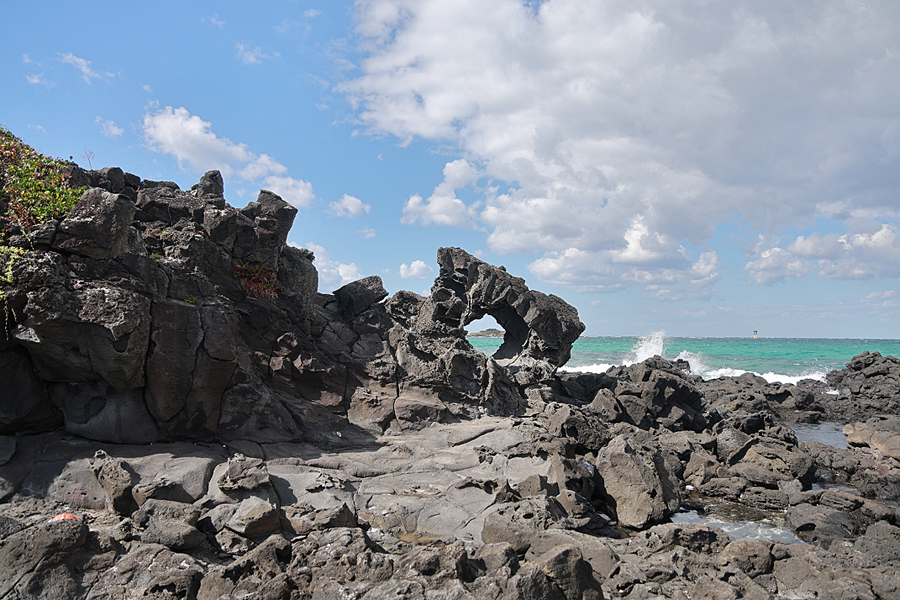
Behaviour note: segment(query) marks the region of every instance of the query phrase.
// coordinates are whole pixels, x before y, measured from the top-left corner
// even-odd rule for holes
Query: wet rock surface
[[[828,378],[834,390],[806,381],[797,386],[772,384],[752,375],[703,381],[680,363],[657,358],[598,374],[559,372],[583,327],[574,309],[560,299],[527,289],[523,280],[453,247],[438,250],[440,272],[428,297],[401,291],[390,297],[377,276],[350,283],[331,294],[319,294],[312,253],[284,243],[297,210],[265,190],[243,210],[227,205],[221,175],[212,171],[188,192],[171,183],[145,181],[116,169],[74,173],[92,186],[69,216],[10,241],[27,246],[4,293],[0,371],[10,383],[0,405],[0,598],[553,598],[900,598],[900,469],[897,359],[865,353]],[[724,509],[784,523],[802,543],[732,538],[712,525],[669,522],[684,507],[706,515]],[[848,449],[800,441],[786,423],[827,417],[845,421]],[[504,344],[492,358],[477,352],[466,340],[465,325],[491,314],[505,330]]]

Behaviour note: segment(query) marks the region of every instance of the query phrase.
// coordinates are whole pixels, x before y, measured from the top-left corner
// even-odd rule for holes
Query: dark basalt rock
[[[211,170],[188,193],[169,182],[143,181],[116,168],[88,172],[72,167],[73,179],[91,186],[66,218],[54,226],[45,243],[15,262],[15,285],[4,287],[4,362],[23,374],[17,378],[23,402],[4,410],[1,426],[37,430],[63,425],[70,432],[97,440],[115,442],[184,439],[229,439],[288,440],[320,435],[318,426],[305,426],[310,414],[332,413],[333,427],[346,428],[351,422],[378,433],[391,426],[419,428],[430,422],[482,414],[522,414],[527,401],[521,387],[552,379],[556,369],[568,359],[571,345],[584,328],[573,309],[558,298],[529,290],[522,281],[455,248],[438,250],[441,272],[428,299],[402,292],[389,300],[378,276],[344,285],[331,296],[319,295],[313,253],[285,244],[297,210],[269,191],[239,210],[226,205],[221,174]],[[465,339],[464,325],[492,313],[507,330],[506,342],[493,359],[474,350]],[[260,264],[276,277],[275,299],[251,298],[234,275],[238,263]]]
[[[320,295],[313,253],[285,243],[297,209],[267,191],[241,210],[225,203],[221,174],[210,171],[188,192],[169,182],[144,181],[119,169],[73,170],[72,178],[92,186],[66,220],[8,231],[10,243],[27,251],[13,264],[14,284],[4,284],[0,371],[7,388],[0,396],[0,563],[2,597],[303,598],[449,597],[562,599],[676,597],[811,597],[821,589],[851,597],[896,598],[900,514],[885,501],[900,495],[896,417],[877,416],[895,406],[897,359],[864,353],[832,378],[839,397],[815,386],[770,384],[752,375],[703,382],[684,363],[656,357],[602,374],[559,372],[583,327],[573,307],[456,248],[438,249],[439,273],[429,295],[386,291],[377,275]],[[810,545],[731,539],[714,526],[667,523],[685,497],[700,510],[717,504],[782,515]],[[851,427],[848,450],[800,442],[779,418],[814,419],[836,407],[836,414],[866,415]],[[465,326],[489,314],[504,328],[504,343],[491,358],[475,350],[466,339]],[[234,276],[239,263],[265,268],[276,280],[264,293]],[[865,495],[809,488],[814,482],[853,484]],[[47,521],[64,510],[84,511],[77,520]]]
[[[522,279],[511,275],[501,268],[494,267],[457,248],[443,248],[438,251],[439,273],[429,298],[422,307],[418,329],[424,332],[444,329],[449,332],[460,330],[470,323],[487,315],[492,316],[505,330],[504,341],[493,357],[499,364],[507,368],[520,385],[548,379],[569,359],[572,344],[584,330],[584,326],[578,318],[575,309],[556,296],[529,290]]]

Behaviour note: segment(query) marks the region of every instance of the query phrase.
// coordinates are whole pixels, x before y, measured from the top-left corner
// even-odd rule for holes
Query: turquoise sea
[[[575,342],[570,360],[562,369],[572,371],[605,372],[610,366],[634,364],[654,355],[660,355],[667,359],[684,359],[690,363],[692,372],[708,379],[725,376],[735,376],[748,372],[756,373],[770,382],[795,383],[804,378],[823,380],[828,372],[843,368],[854,356],[867,351],[900,357],[900,340],[891,339],[740,338],[667,337],[662,331],[641,337],[582,337]],[[468,337],[469,343],[490,356],[501,345],[501,338]]]

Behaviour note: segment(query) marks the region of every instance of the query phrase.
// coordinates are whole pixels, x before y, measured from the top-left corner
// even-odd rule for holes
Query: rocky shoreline
[[[438,250],[439,274],[428,297],[400,291],[389,298],[376,276],[349,284],[329,295],[319,294],[312,252],[285,244],[296,210],[269,191],[240,211],[224,202],[222,176],[212,171],[189,191],[111,169],[74,170],[73,179],[90,188],[67,217],[24,230],[2,221],[9,245],[24,251],[12,264],[13,282],[2,287],[4,318],[0,349],[0,525],[0,598],[365,598],[553,598],[900,598],[900,412],[900,360],[866,353],[829,375],[827,383],[771,384],[753,375],[704,381],[680,363],[657,358],[597,375],[558,371],[584,327],[565,301],[527,288],[523,280],[453,247]],[[670,522],[680,509],[710,512],[721,506],[783,521],[803,543],[731,538],[710,524]],[[465,325],[490,314],[504,330],[504,343],[492,358],[475,351],[466,341]],[[798,440],[789,423],[845,422],[848,449]]]

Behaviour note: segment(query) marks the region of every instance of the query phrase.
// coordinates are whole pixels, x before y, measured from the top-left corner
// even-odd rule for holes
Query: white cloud
[[[900,279],[900,225],[881,224],[880,228],[843,234],[832,233],[824,235],[815,234],[808,237],[799,236],[784,247],[776,245],[768,247],[762,235],[755,248],[749,250],[748,255],[755,259],[748,262],[745,267],[752,281],[763,284],[770,284],[788,277],[800,277],[814,270],[817,265],[819,276],[832,279],[847,280],[860,280],[880,278]]]
[[[287,202],[299,208],[307,206],[312,203],[315,198],[311,183],[303,180],[299,180],[286,176],[279,176],[273,175],[265,178],[264,182],[267,188],[278,195]]]
[[[90,84],[92,79],[96,79],[101,77],[100,73],[91,68],[91,61],[77,57],[70,52],[65,54],[60,54],[62,62],[74,66],[81,74],[83,80]]]
[[[780,247],[762,248],[765,239],[761,235],[756,250],[756,259],[747,262],[744,268],[748,273],[750,279],[755,283],[763,285],[771,285],[778,282],[782,282],[788,277],[800,278],[810,272],[813,268],[813,264],[790,252]]]
[[[896,308],[899,304],[896,299],[897,293],[893,290],[886,290],[888,291],[873,292],[860,298],[860,303],[869,306],[888,309]]]
[[[28,64],[32,63],[33,62],[29,55],[27,54],[23,54],[22,57],[23,63]]]
[[[42,85],[48,87],[52,87],[53,83],[45,79],[43,73],[35,75],[34,74],[26,76],[26,80],[30,83],[34,85]]]
[[[678,248],[672,257],[646,264],[635,264],[623,271],[619,260],[622,250],[590,251],[571,248],[561,252],[550,252],[528,265],[529,271],[545,281],[582,292],[609,292],[619,290],[631,284],[637,284],[645,287],[651,296],[660,299],[708,299],[715,295],[713,285],[720,279],[719,270],[722,266],[715,251],[704,251],[694,262],[689,258],[684,248]]]
[[[356,197],[345,194],[339,201],[333,202],[329,204],[328,212],[334,216],[341,217],[357,217],[365,213],[369,213],[371,209],[370,205],[363,202]]]
[[[142,86],[142,90],[149,93],[152,93],[153,91],[152,87],[148,84],[146,84]]]
[[[447,174],[431,195],[413,194],[404,205],[403,222],[489,229],[488,243],[492,252],[542,252],[530,268],[536,275],[569,285],[602,288],[639,283],[652,291],[675,271],[690,276],[692,262],[680,255],[684,246],[700,252],[721,223],[737,217],[749,231],[770,233],[815,225],[815,218],[900,218],[895,199],[900,180],[900,40],[900,10],[888,0],[865,3],[825,0],[799,13],[790,5],[739,0],[725,4],[609,1],[547,0],[532,8],[517,0],[477,1],[373,0],[357,4],[357,32],[367,56],[361,63],[362,74],[339,87],[359,109],[359,117],[372,134],[396,136],[403,144],[418,138],[432,140],[461,158],[448,164],[480,165],[472,176],[490,182],[462,201],[456,191],[475,182],[456,182]],[[805,252],[825,258],[820,243],[840,251],[828,236],[813,233],[789,248],[754,257],[747,269],[754,281],[768,282],[810,271]],[[824,276],[847,272],[842,265],[819,267]]]
[[[408,265],[405,263],[401,264],[399,271],[401,278],[408,279],[422,279],[428,277],[434,270],[434,269],[421,260],[417,260]]]
[[[353,263],[345,264],[332,260],[324,247],[309,241],[307,248],[315,253],[314,265],[317,269],[319,277],[319,290],[323,293],[328,293],[348,283],[363,278],[359,268]]]
[[[311,182],[293,178],[287,175],[288,168],[266,154],[257,155],[249,150],[245,144],[233,142],[226,138],[218,137],[212,130],[212,124],[188,112],[184,107],[176,108],[168,106],[154,113],[149,112],[144,115],[143,130],[148,146],[153,150],[174,156],[182,169],[189,168],[198,174],[216,168],[226,177],[235,176],[245,181],[262,181],[265,187],[293,205],[299,207],[308,206],[315,198]]]
[[[258,46],[248,46],[242,43],[235,44],[236,50],[235,57],[240,59],[245,64],[258,64],[262,62],[262,60],[280,57],[280,53],[276,52],[269,54],[265,52]]]
[[[39,125],[33,125],[29,124],[28,127],[34,130],[44,134],[45,134],[46,136],[47,132],[43,126]]]
[[[463,201],[456,197],[456,190],[471,184],[477,181],[478,175],[477,170],[464,159],[459,159],[446,164],[443,171],[444,179],[434,190],[431,196],[425,199],[418,195],[411,196],[406,202],[403,208],[403,215],[401,222],[405,224],[412,224],[416,223],[445,225],[469,228],[474,228],[475,207],[466,205]]]
[[[114,138],[120,136],[124,133],[124,130],[111,120],[104,120],[101,116],[97,116],[94,122],[101,124],[101,132],[105,137]]]
[[[216,12],[212,17],[205,17],[202,19],[204,22],[208,22],[214,25],[220,27],[218,28],[223,29],[226,22],[220,18]]]
[[[365,228],[357,231],[356,233],[362,235],[364,239],[371,239],[376,237],[376,230],[370,227]]]
[[[254,158],[245,166],[241,169],[240,173],[241,179],[251,180],[270,175],[280,175],[286,172],[287,168],[266,154],[262,154]]]
[[[321,14],[321,11],[314,9],[309,9],[304,12],[304,17],[309,18],[313,18]]]
[[[150,147],[154,150],[174,155],[183,169],[187,164],[196,172],[202,173],[210,169],[220,169],[226,176],[235,173],[235,166],[250,163],[255,157],[249,152],[244,144],[236,144],[225,138],[219,138],[211,129],[211,123],[204,121],[198,116],[192,115],[184,108],[175,108],[168,106],[154,114],[144,114],[143,130]]]

